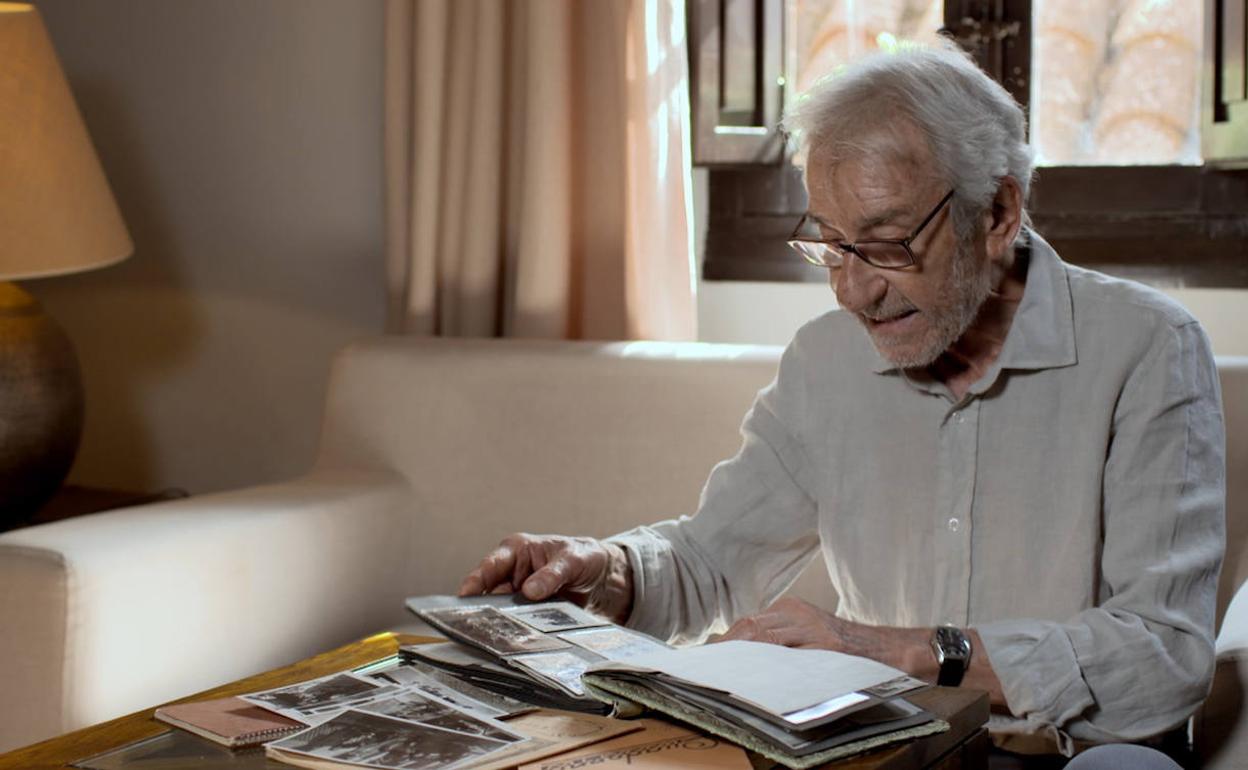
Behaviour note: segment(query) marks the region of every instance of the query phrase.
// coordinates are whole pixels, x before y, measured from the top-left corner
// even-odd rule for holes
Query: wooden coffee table
[[[841,770],[969,770],[986,768],[989,741],[984,727],[989,712],[987,696],[982,692],[936,687],[917,694],[909,699],[950,723],[950,731],[844,760],[829,766]],[[58,770],[69,767],[69,763],[173,729],[153,719],[153,708],[76,731],[0,756],[0,770]],[[374,636],[288,666],[247,678],[176,701],[181,702],[236,695],[275,687],[321,676],[357,666],[396,654],[399,645],[442,640],[388,633]]]

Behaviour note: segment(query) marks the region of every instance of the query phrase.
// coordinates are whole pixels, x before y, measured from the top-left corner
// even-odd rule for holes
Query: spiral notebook
[[[156,719],[229,747],[242,747],[255,745],[275,739],[305,728],[304,724],[233,697],[212,700],[179,704],[158,708],[155,713]]]

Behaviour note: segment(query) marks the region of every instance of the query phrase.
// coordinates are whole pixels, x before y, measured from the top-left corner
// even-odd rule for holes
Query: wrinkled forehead
[[[898,187],[914,190],[946,186],[937,167],[929,144],[919,129],[907,120],[899,120],[892,123],[865,130],[856,136],[824,137],[813,141],[809,149],[805,171],[806,185],[811,201],[826,197],[833,192],[833,188],[848,185],[868,184],[872,186]]]

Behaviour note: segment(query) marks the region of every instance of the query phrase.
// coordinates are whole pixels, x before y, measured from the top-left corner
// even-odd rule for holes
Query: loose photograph
[[[415,691],[409,691],[392,697],[365,704],[359,710],[430,725],[467,734],[485,737],[505,742],[523,741],[524,736],[508,729],[505,725],[492,719],[478,717],[460,710],[449,704],[426,694]]]
[[[567,650],[517,656],[513,657],[511,661],[553,682],[575,696],[585,696],[585,691],[580,677],[588,667],[603,660],[603,657],[587,650],[572,647]]]
[[[562,639],[614,661],[623,660],[643,654],[669,649],[667,645],[651,637],[639,633],[616,627],[605,627],[566,632],[558,635]]]
[[[506,667],[501,664],[497,658],[477,648],[455,641],[405,646],[400,649],[408,659],[455,672],[466,671],[506,672]]]
[[[551,602],[503,609],[507,613],[538,630],[547,633],[558,632],[572,629],[610,625],[609,621],[599,617],[569,602]]]
[[[471,607],[428,610],[422,615],[426,620],[454,637],[487,650],[495,655],[502,656],[567,648],[567,643],[553,636],[548,636],[517,620],[495,607]]]
[[[533,706],[488,691],[457,679],[449,674],[422,664],[408,664],[378,675],[407,689],[421,692],[433,696],[451,704],[463,711],[483,718],[495,718],[533,711]]]
[[[455,767],[508,747],[515,743],[450,731],[429,725],[410,722],[382,715],[349,710],[322,724],[268,745],[269,749],[276,752],[291,752],[334,761],[398,770],[420,770]]]
[[[347,708],[401,692],[402,687],[349,673],[340,673],[283,687],[240,696],[244,700],[312,726]]]

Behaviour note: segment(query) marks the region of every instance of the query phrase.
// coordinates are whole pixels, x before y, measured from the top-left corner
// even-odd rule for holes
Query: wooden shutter
[[[779,164],[783,159],[784,142],[777,129],[783,108],[784,70],[784,0],[688,0],[693,143],[693,161],[696,165]]]
[[[945,27],[943,31],[971,53],[980,67],[1003,86],[1026,111],[1030,101],[1030,81],[1032,17],[1031,0],[945,0]]]
[[[1248,64],[1248,0],[1208,0],[1206,7],[1206,62],[1202,114],[1202,151],[1207,164],[1229,168],[1248,168],[1248,75],[1245,68]]]

